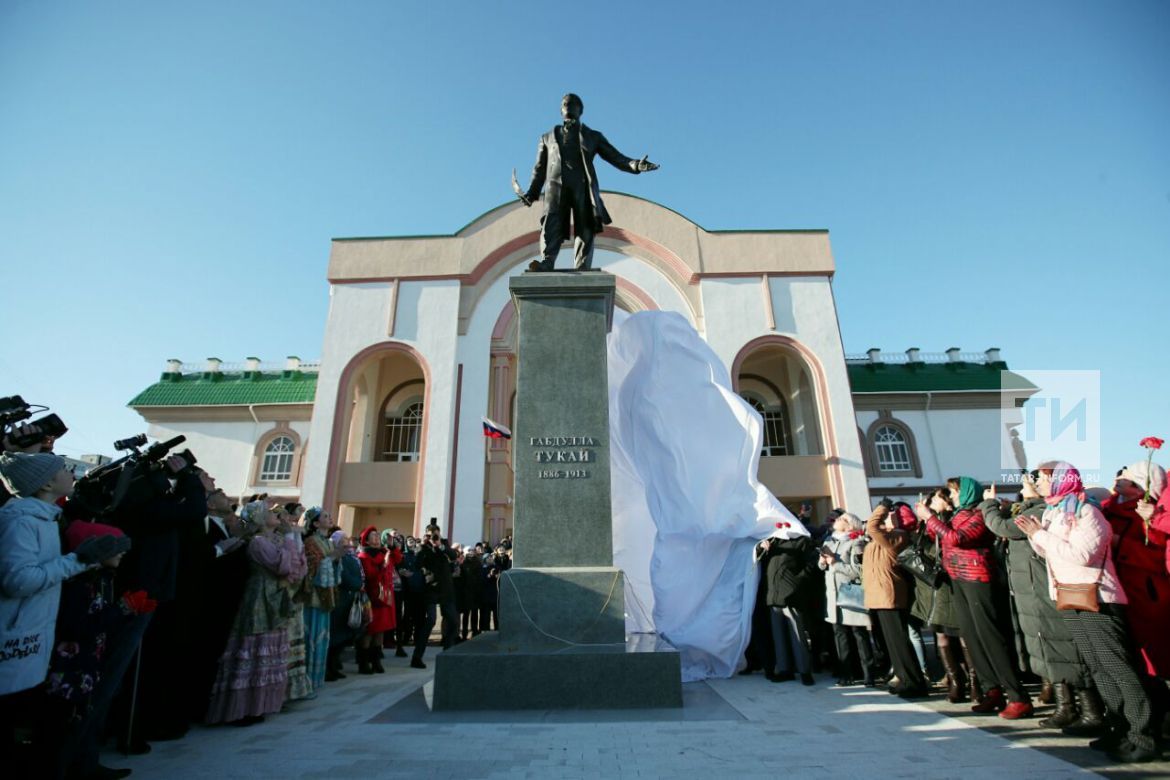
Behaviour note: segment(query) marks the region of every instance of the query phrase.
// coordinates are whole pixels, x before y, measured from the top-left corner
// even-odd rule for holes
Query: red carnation
[[[1150,502],[1150,487],[1152,480],[1149,476],[1152,464],[1152,459],[1154,451],[1160,449],[1164,442],[1162,439],[1152,436],[1143,438],[1140,442],[1140,446],[1148,450],[1146,476],[1147,487],[1143,497],[1143,501]],[[1144,521],[1145,541],[1148,546],[1149,543],[1149,531],[1150,521]]]
[[[137,590],[139,591],[128,592],[123,595],[122,602],[123,611],[129,614],[138,615],[150,613],[154,612],[158,604],[156,600],[150,598],[145,590]]]

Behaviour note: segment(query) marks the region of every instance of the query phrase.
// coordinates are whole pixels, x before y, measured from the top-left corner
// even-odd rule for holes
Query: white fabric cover
[[[627,632],[658,632],[681,652],[683,681],[732,676],[741,660],[750,637],[750,623],[759,576],[752,556],[756,540],[775,534],[808,533],[757,479],[763,424],[757,412],[733,392],[728,370],[680,313],[642,311],[616,324],[608,339],[614,564],[626,573]],[[787,521],[792,526],[778,531],[775,523]]]

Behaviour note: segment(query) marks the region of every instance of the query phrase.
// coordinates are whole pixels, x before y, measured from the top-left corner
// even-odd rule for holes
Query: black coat
[[[767,586],[766,604],[771,607],[805,607],[812,582],[820,577],[813,558],[814,545],[809,537],[801,536],[791,539],[772,539],[770,546],[763,559]]]
[[[1036,554],[1024,533],[1014,524],[1012,516],[1001,511],[997,500],[988,500],[980,504],[986,526],[997,536],[1007,540],[1007,570],[1013,605],[1012,616],[1017,650],[1021,663],[1034,673],[1053,682],[1067,682],[1079,688],[1087,684],[1086,673],[1078,657],[1076,648],[1062,618],[1049,595],[1046,562]],[[1046,505],[1041,498],[1025,502],[1019,513],[1040,518]]]
[[[456,597],[452,566],[457,555],[453,550],[447,549],[441,550],[431,546],[424,545],[417,555],[418,566],[431,576],[427,589],[428,596],[432,603],[445,604],[454,602]]]
[[[131,538],[133,546],[123,559],[118,570],[118,584],[121,591],[146,590],[150,597],[163,604],[176,598],[181,550],[202,534],[207,511],[205,490],[197,474],[187,473],[179,476],[172,492],[115,515],[110,522],[118,526]]]
[[[598,154],[613,166],[627,173],[638,174],[637,161],[623,155],[599,132],[579,123],[581,154],[590,192],[590,203],[593,220],[592,230],[600,232],[604,225],[612,222],[601,198],[599,185],[593,161]],[[553,129],[541,136],[527,196],[530,200],[535,201],[547,181],[552,189],[557,189],[561,186],[563,169],[562,148],[564,125],[557,125]],[[558,200],[555,195],[546,199],[546,210]]]
[[[340,574],[337,590],[336,603],[330,617],[330,647],[343,646],[357,637],[363,630],[350,628],[348,622],[350,610],[357,595],[364,588],[364,575],[362,566],[356,555],[346,554],[340,560]]]

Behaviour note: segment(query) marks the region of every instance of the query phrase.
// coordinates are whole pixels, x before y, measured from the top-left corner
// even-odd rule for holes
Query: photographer
[[[190,606],[186,599],[176,603],[182,542],[195,528],[202,529],[207,510],[206,491],[199,472],[182,456],[170,455],[158,465],[145,463],[128,466],[156,485],[152,495],[126,504],[114,511],[106,522],[121,528],[134,543],[118,570],[118,587],[125,591],[143,590],[160,605],[154,614],[136,615],[110,639],[111,646],[101,679],[94,696],[95,706],[109,705],[141,646],[141,669],[136,682],[133,677],[127,679],[127,690],[140,692],[134,706],[136,724],[127,722],[131,703],[127,698],[122,716],[125,727],[118,734],[123,751],[137,754],[150,751],[138,723],[149,724],[152,739],[172,739],[182,736],[189,726],[187,708],[173,706],[171,691],[175,673],[192,674],[188,651],[194,643],[190,630]]]
[[[424,539],[424,543],[419,555],[419,564],[426,576],[429,605],[437,606],[441,616],[442,626],[441,631],[443,648],[447,649],[454,644],[458,628],[458,613],[456,608],[454,583],[452,566],[458,554],[447,547],[447,540],[441,538],[439,530],[434,529]],[[428,621],[433,626],[433,611]]]

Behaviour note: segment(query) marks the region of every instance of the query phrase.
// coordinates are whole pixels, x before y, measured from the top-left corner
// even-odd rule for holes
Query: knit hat
[[[1143,489],[1148,489],[1152,499],[1157,500],[1165,489],[1167,482],[1166,471],[1158,464],[1147,464],[1147,460],[1142,460],[1125,467],[1117,478],[1129,480]]]
[[[33,496],[50,482],[66,465],[64,459],[54,453],[6,453],[0,457],[0,479],[11,494],[20,497],[28,497]]]
[[[75,520],[65,530],[64,537],[66,552],[72,552],[86,539],[91,537],[108,535],[116,537],[120,540],[119,552],[127,552],[131,546],[131,540],[125,536],[122,530],[114,526],[81,520]]]
[[[360,542],[364,545],[366,545],[370,535],[374,535],[375,537],[379,537],[379,533],[376,527],[371,525],[362,531],[360,538]]]

